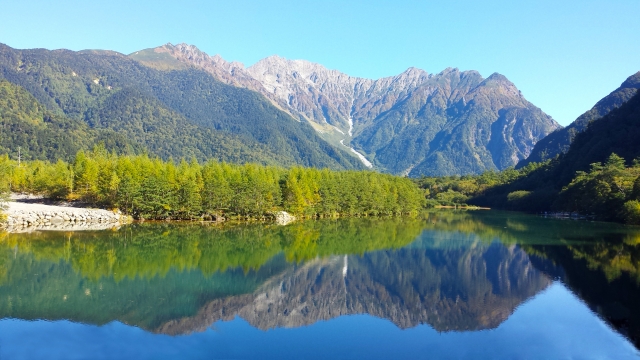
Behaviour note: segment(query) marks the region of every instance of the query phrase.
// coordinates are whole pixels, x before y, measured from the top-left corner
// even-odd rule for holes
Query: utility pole
[[[19,145],[18,152],[18,167],[20,167],[21,161],[21,148]]]

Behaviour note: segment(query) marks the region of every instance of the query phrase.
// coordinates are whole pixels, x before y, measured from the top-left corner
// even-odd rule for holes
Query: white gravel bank
[[[8,209],[4,211],[7,216],[7,220],[4,226],[6,231],[13,232],[20,232],[36,230],[62,230],[66,231],[81,230],[95,230],[116,227],[123,223],[130,222],[129,217],[123,215],[118,211],[112,211],[100,209],[79,208],[18,202],[8,202]]]

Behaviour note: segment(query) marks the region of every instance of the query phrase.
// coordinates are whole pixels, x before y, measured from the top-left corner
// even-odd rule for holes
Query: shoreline
[[[56,231],[104,230],[109,229],[116,228],[124,224],[132,222],[132,217],[122,214],[119,210],[113,211],[103,209],[66,206],[10,201],[6,205],[4,212],[6,219],[1,227],[4,231],[12,233],[27,232],[43,230]]]
[[[492,209],[488,207],[470,206],[460,206],[442,205],[438,205],[433,207],[436,209],[455,209],[474,210],[490,210]]]
[[[267,221],[280,226],[286,225],[298,220],[311,219],[316,217],[296,217],[284,211],[278,211],[270,212],[267,217],[253,218],[242,216],[223,217],[219,220],[194,219],[190,220],[174,219],[137,220],[117,209],[111,210],[90,207],[88,204],[76,202],[55,202],[50,199],[40,196],[12,194],[9,201],[5,203],[6,207],[3,212],[6,217],[5,221],[0,223],[0,231],[11,233],[21,233],[37,231],[84,231],[117,229],[126,224],[151,222],[152,223],[176,222],[185,223],[183,222],[206,224],[261,222]],[[438,209],[479,210],[491,210],[491,208],[471,206],[454,206],[440,205],[433,208]],[[384,216],[386,215],[356,215],[356,217]],[[350,217],[336,214],[335,218]]]

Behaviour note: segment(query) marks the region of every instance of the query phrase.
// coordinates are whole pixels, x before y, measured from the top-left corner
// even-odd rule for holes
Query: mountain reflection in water
[[[193,317],[172,321],[161,326],[158,331],[170,334],[178,334],[205,329],[217,320],[231,320],[236,314],[257,328],[298,327],[344,315],[365,314],[388,319],[402,329],[425,323],[440,331],[455,331],[478,330],[496,327],[509,316],[518,305],[550,284],[550,279],[533,267],[525,252],[515,246],[505,247],[497,243],[487,244],[470,241],[467,246],[454,249],[435,249],[430,247],[429,232],[411,248],[368,253],[363,255],[339,256],[313,260],[290,268],[269,280],[253,293],[213,300],[206,305]]]
[[[489,212],[458,213],[437,212],[410,219],[353,219],[310,221],[283,227],[263,225],[243,225],[215,227],[183,225],[131,225],[116,231],[81,233],[59,233],[3,234],[0,243],[0,314],[3,318],[63,320],[101,325],[116,320],[153,332],[175,335],[203,331],[219,320],[231,320],[239,316],[258,329],[295,328],[346,315],[365,314],[386,319],[402,329],[427,324],[438,331],[473,331],[498,327],[523,303],[546,288],[556,279],[561,280],[596,312],[638,346],[640,323],[639,296],[640,230],[619,225],[551,220],[516,214]]]

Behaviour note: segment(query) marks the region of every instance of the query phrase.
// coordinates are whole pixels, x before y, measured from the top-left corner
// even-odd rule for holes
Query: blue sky
[[[578,1],[522,0],[374,1],[275,0],[271,1],[236,0],[232,1],[161,0],[149,1],[115,0],[101,1],[2,0],[0,16],[0,42],[16,48],[65,48],[75,50],[91,48],[109,49],[127,53],[169,42],[194,44],[204,51],[249,65],[264,57],[275,54],[292,59],[306,59],[355,76],[374,78],[398,74],[412,65],[435,74],[448,67],[479,71],[485,77],[494,72],[504,74],[521,90],[525,97],[565,126],[619,85],[626,77],[640,70],[640,20],[640,0]]]

